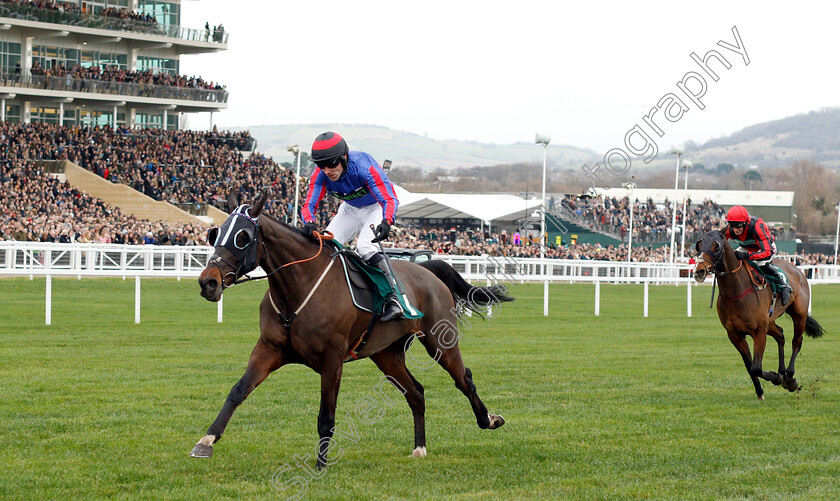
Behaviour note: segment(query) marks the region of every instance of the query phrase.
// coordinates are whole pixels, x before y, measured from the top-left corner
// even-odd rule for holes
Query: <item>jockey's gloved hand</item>
[[[370,242],[377,243],[385,239],[389,236],[390,230],[390,225],[387,220],[383,219],[381,223],[376,227],[374,234],[374,239]]]
[[[313,222],[306,222],[303,227],[299,229],[299,230],[302,235],[311,239],[315,239],[314,232],[318,230],[318,226]]]
[[[734,251],[736,258],[740,260],[748,260],[749,258],[749,253],[745,251],[739,250],[735,250],[737,251]]]

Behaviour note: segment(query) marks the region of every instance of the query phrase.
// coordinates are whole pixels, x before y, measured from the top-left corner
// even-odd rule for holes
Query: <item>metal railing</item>
[[[10,87],[32,88],[50,90],[79,92],[125,96],[146,97],[214,103],[227,103],[229,93],[225,90],[215,90],[163,85],[159,85],[76,78],[69,76],[59,77],[55,76],[25,75],[5,68],[0,71],[0,85]]]
[[[61,243],[2,241],[0,245],[0,275],[137,276],[182,277],[192,276],[197,277],[204,268],[213,249],[207,246],[180,246]],[[450,263],[466,280],[479,281],[483,280],[507,282],[541,282],[672,283],[693,280],[690,275],[693,265],[652,262],[638,262],[521,258],[490,256],[463,256],[444,255],[435,257]],[[830,265],[799,266],[811,283],[840,283],[840,266]]]
[[[227,44],[229,36],[228,32],[185,28],[178,26],[169,26],[158,23],[100,15],[36,8],[32,6],[7,3],[0,3],[0,18],[6,18],[99,29],[132,32],[164,36],[189,41],[197,41]]]

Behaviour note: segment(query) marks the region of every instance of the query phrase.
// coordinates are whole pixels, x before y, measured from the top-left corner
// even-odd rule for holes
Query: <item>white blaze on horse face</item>
[[[414,449],[413,454],[412,452],[411,457],[422,458],[427,456],[426,446],[421,446],[423,447],[418,447]]]

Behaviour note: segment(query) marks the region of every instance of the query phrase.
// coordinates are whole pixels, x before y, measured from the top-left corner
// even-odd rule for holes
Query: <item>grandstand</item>
[[[177,85],[158,85],[125,76],[146,74],[178,76],[180,55],[209,53],[227,49],[228,34],[223,31],[180,27],[181,0],[80,0],[40,3],[3,0],[0,4],[0,121],[48,123],[74,125],[178,129],[180,113],[215,112],[227,108],[228,92],[216,85],[198,85],[195,78],[177,78]],[[103,70],[119,71],[119,77],[109,81],[103,78]]]

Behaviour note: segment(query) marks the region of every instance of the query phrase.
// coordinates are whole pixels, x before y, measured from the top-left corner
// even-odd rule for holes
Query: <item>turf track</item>
[[[322,477],[308,480],[304,499],[797,499],[840,499],[840,286],[814,286],[813,314],[828,331],[823,340],[806,339],[797,365],[802,391],[794,394],[765,383],[767,401],[758,402],[741,361],[709,306],[710,287],[695,287],[692,318],[685,317],[685,287],[651,287],[650,318],[642,318],[642,286],[602,285],[601,316],[593,316],[593,285],[552,285],[550,317],[542,317],[542,285],[510,285],[517,302],[503,305],[499,316],[491,321],[473,321],[461,341],[463,356],[490,411],[504,415],[508,423],[497,431],[478,430],[467,401],[439,367],[411,371],[425,386],[429,458],[409,459],[413,442],[410,412],[401,397],[375,424],[355,423],[359,441],[341,441],[343,455]],[[271,376],[237,411],[212,460],[189,459],[187,454],[215,417],[232,385],[238,380],[258,334],[257,304],[266,286],[252,283],[226,292],[224,324],[216,324],[216,306],[201,299],[194,280],[144,280],[142,287],[142,324],[134,325],[134,282],[115,279],[53,279],[53,326],[44,326],[44,278],[0,280],[0,499],[165,499],[288,498],[300,485],[278,493],[271,478],[286,463],[291,468],[274,476],[278,485],[304,474],[293,457],[315,453],[319,382],[313,371],[289,365]],[[361,398],[371,396],[380,374],[369,360],[345,365],[336,426],[348,426],[346,415]],[[764,368],[776,369],[775,345],[769,343]],[[789,320],[781,324],[792,336]]]

